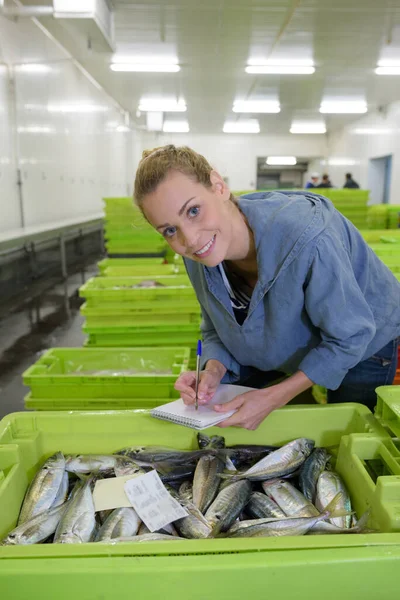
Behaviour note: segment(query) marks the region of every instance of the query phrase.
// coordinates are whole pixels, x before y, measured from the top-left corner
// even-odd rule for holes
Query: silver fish
[[[255,519],[264,518],[284,518],[287,516],[276,503],[270,498],[266,495],[260,492],[253,492],[250,497],[249,501],[245,508],[246,513],[251,517]]]
[[[225,448],[225,437],[215,435],[210,437],[200,432],[197,434],[197,438],[199,449],[203,449],[210,448],[220,449]]]
[[[188,481],[185,481],[180,485],[179,490],[179,498],[193,502],[193,486],[192,482]]]
[[[142,475],[146,473],[146,471],[131,459],[126,456],[116,456],[116,461],[114,467],[114,472],[116,477],[120,477],[128,475],[136,476],[138,475]]]
[[[269,481],[263,482],[262,486],[265,493],[273,500],[274,500],[286,516],[311,517],[319,515],[319,512],[315,506],[298,490],[288,481],[279,480],[275,481]]]
[[[83,474],[108,471],[114,468],[117,461],[116,457],[112,455],[67,455],[66,460],[65,469],[69,472]]]
[[[184,464],[195,461],[205,454],[216,453],[217,451],[212,449],[202,450],[186,451],[177,449],[158,446],[149,446],[147,447],[130,447],[119,450],[116,454],[127,456],[136,462],[141,466],[151,466],[155,463]]]
[[[338,510],[343,501],[340,492],[320,515],[312,517],[288,517],[284,519],[260,519],[249,521],[241,521],[231,527],[227,535],[229,537],[275,537],[295,535],[304,535],[314,526],[319,522],[330,518]]]
[[[340,528],[327,521],[321,521],[314,525],[308,533],[308,535],[336,534],[344,533],[347,534],[356,534],[361,533],[365,531],[367,527],[367,523],[370,515],[368,510],[352,527],[348,528]]]
[[[124,507],[113,510],[100,529],[95,539],[96,542],[119,537],[129,537],[137,534],[141,521],[134,509],[129,507]]]
[[[311,502],[315,502],[317,482],[320,475],[325,469],[327,464],[331,458],[331,455],[323,448],[316,448],[301,466],[299,476],[299,485],[300,489],[306,498]]]
[[[166,535],[158,533],[148,533],[142,535],[127,537],[114,538],[110,540],[105,540],[102,542],[114,544],[126,542],[134,542],[139,543],[157,541],[182,541],[185,539],[180,537],[170,535]]]
[[[64,504],[67,498],[68,494],[69,484],[69,480],[68,473],[65,471],[56,497],[52,505],[52,508],[54,508],[63,504]]]
[[[205,512],[212,502],[217,494],[219,486],[221,482],[219,476],[223,471],[226,463],[218,457],[210,456],[202,456],[198,462],[194,473],[193,484],[193,504],[203,513]]]
[[[63,483],[65,468],[65,460],[62,452],[57,452],[48,459],[33,479],[26,493],[22,506],[18,522],[19,525],[31,519],[35,516],[51,508],[58,495],[60,487]]]
[[[238,517],[247,503],[249,499],[251,491],[251,485],[249,481],[246,480],[233,483],[221,491],[206,512],[205,517],[210,524],[212,529],[212,535],[215,536],[222,531],[227,531]]]
[[[54,533],[67,506],[65,505],[59,505],[39,514],[31,519],[18,526],[12,531],[8,535],[0,544],[1,545],[29,545],[43,542]]]
[[[276,478],[281,477],[294,472],[301,465],[311,452],[314,446],[314,441],[305,438],[301,438],[295,440],[276,450],[259,461],[249,469],[244,472],[232,475],[223,473],[222,477],[237,481],[243,479],[247,479],[251,481],[263,481]]]
[[[181,536],[190,539],[195,539],[206,538],[210,536],[212,530],[210,525],[201,512],[191,501],[179,495],[179,500],[181,504],[188,512],[188,516],[182,518],[174,521],[174,525]]]
[[[316,506],[321,512],[329,504],[334,496],[340,491],[343,503],[341,508],[350,513],[351,511],[351,502],[348,492],[344,483],[338,474],[332,471],[324,471],[319,478],[317,484]],[[340,528],[349,528],[351,524],[351,514],[336,518],[332,518],[330,522]]]
[[[85,483],[78,483],[79,488],[76,491],[69,502],[55,533],[54,543],[65,543],[69,544],[80,543],[85,543],[91,541],[95,531],[96,524],[93,498],[91,488],[95,477],[90,477]]]
[[[175,528],[172,523],[165,525],[163,528],[153,533],[157,534],[161,534],[179,537],[178,534],[177,530]],[[144,523],[142,523],[137,533],[138,536],[152,533],[147,527]]]

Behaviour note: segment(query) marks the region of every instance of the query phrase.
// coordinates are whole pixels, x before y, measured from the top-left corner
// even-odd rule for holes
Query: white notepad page
[[[254,390],[253,388],[228,384],[220,384],[211,402],[206,405],[199,405],[197,412],[194,405],[186,406],[181,398],[177,400],[160,406],[151,410],[151,415],[155,417],[198,430],[202,430],[217,424],[227,419],[236,412],[236,410],[220,413],[213,410],[212,406],[216,404],[224,404],[230,401],[239,395]]]

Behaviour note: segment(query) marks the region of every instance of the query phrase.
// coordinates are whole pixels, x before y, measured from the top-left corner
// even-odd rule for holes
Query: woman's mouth
[[[208,256],[209,256],[213,249],[215,244],[216,234],[214,234],[214,235],[210,241],[201,248],[198,251],[194,252],[194,255],[199,258],[204,258]]]

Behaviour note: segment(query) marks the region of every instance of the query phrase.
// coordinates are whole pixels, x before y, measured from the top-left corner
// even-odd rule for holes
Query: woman
[[[262,387],[284,374],[288,377],[266,388],[242,394],[226,405],[215,407],[221,412],[237,409],[235,414],[223,422],[222,426],[232,425],[254,430],[271,411],[284,405],[315,383],[327,387],[329,402],[352,401],[375,407],[375,387],[392,383],[397,365],[397,339],[400,334],[400,284],[366,244],[356,228],[324,197],[306,192],[253,193],[234,199],[223,179],[209,164],[206,159],[189,148],[169,145],[144,153],[136,174],[134,196],[148,221],[163,235],[173,250],[184,257],[187,270],[202,309],[203,361],[199,390],[199,402],[208,403],[220,382]],[[178,378],[176,385],[187,405],[194,402],[194,372],[188,372]]]

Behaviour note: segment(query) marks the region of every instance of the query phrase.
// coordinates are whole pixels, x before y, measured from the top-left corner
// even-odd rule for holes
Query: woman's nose
[[[197,245],[198,236],[195,231],[191,231],[179,229],[179,240],[182,245],[187,249],[192,251],[197,249],[196,243]]]

